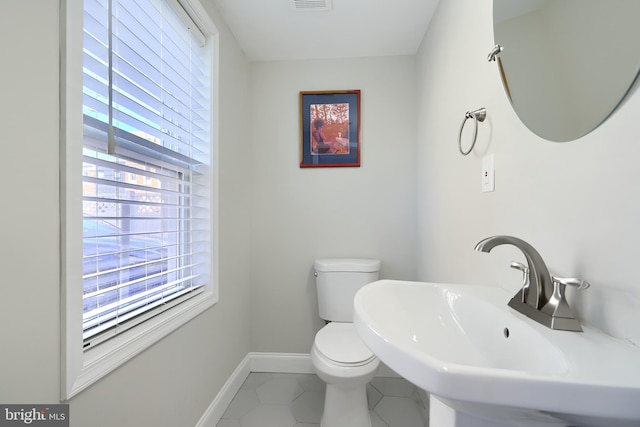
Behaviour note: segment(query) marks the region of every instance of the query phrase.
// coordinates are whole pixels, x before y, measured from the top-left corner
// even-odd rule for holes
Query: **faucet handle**
[[[582,279],[576,278],[568,278],[552,276],[553,282],[558,284],[567,286],[571,286],[579,290],[587,289],[591,286],[590,283]]]
[[[528,267],[523,264],[522,263],[513,261],[510,265],[511,268],[519,270],[526,274],[528,273]]]
[[[574,331],[583,331],[574,313],[567,302],[565,295],[565,290],[568,285],[577,289],[585,289],[591,286],[588,282],[578,278],[568,278],[551,276],[553,283],[553,293],[546,304],[542,307],[541,311],[552,318],[562,322],[563,326],[554,329],[560,329]]]
[[[510,267],[514,269],[519,270],[523,273],[523,280],[521,292],[520,291],[521,299],[520,297],[522,303],[526,303],[529,291],[529,284],[530,286],[529,277],[529,267],[519,262],[512,261]]]

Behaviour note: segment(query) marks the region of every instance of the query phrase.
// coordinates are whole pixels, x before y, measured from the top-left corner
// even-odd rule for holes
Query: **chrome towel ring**
[[[470,112],[466,112],[465,117],[462,123],[460,128],[458,140],[459,144],[459,148],[462,155],[466,156],[471,152],[475,145],[477,137],[478,122],[483,122],[486,117],[486,108],[481,108]],[[467,120],[472,118],[474,121],[474,127],[473,140],[471,145],[469,149],[465,152],[462,147],[461,139],[463,130]]]

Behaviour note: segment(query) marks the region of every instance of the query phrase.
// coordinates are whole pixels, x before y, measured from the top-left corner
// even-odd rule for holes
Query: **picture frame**
[[[332,91],[300,91],[300,168],[329,167],[360,167],[360,152],[361,148],[360,133],[360,103],[361,95],[360,90],[336,90]]]

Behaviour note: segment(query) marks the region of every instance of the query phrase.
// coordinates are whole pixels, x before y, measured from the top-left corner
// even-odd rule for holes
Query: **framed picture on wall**
[[[321,167],[360,167],[360,90],[339,90],[337,91],[308,91],[300,92],[300,168]]]

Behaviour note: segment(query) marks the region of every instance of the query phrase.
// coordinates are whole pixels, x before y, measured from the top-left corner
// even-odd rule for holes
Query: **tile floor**
[[[325,384],[314,374],[251,373],[246,380],[224,413],[222,419],[218,422],[217,427],[319,427],[324,403]],[[372,423],[372,427],[428,427],[428,410],[421,396],[422,392],[409,382],[401,378],[385,377],[376,377],[367,385],[367,394]]]

